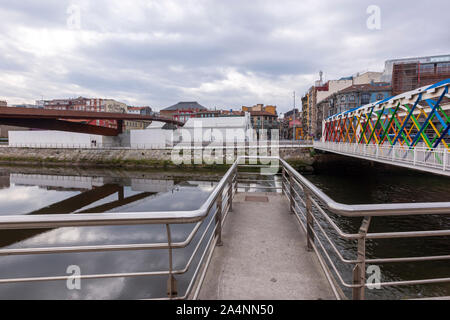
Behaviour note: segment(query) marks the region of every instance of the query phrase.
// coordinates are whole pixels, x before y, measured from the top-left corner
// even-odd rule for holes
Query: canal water
[[[223,172],[139,172],[102,170],[22,168],[0,167],[0,215],[28,215],[74,213],[178,211],[197,209],[207,199]],[[350,204],[369,203],[440,201],[450,201],[450,179],[407,171],[389,172],[366,168],[343,170],[331,167],[306,177],[336,201]],[[103,274],[133,272],[144,272],[166,270],[169,263],[167,250],[8,256],[0,256],[0,279],[9,278],[60,276],[68,275],[68,266],[77,266],[82,274]],[[164,297],[166,293],[167,276],[99,279],[82,280],[80,290],[69,290],[66,281],[51,281],[32,283],[0,284],[0,299],[138,299]],[[167,241],[165,226],[142,225],[138,226],[87,227],[27,230],[0,231],[0,248],[27,248],[56,246],[155,243]],[[368,257],[392,257],[448,254],[449,244],[447,237],[429,239],[376,241],[367,244]],[[380,265],[382,281],[445,277],[449,274],[450,266],[448,261],[436,261],[428,263]],[[405,218],[374,218],[371,225],[370,232],[450,229],[450,220],[449,216],[417,216]],[[367,297],[371,299],[388,298],[407,298],[418,296],[450,295],[450,287],[446,285],[428,285],[411,287],[390,287],[380,290],[368,290]],[[174,269],[183,269],[194,249],[197,238],[185,249],[174,250]],[[172,226],[173,241],[183,241],[193,229],[193,224]],[[344,231],[355,232],[360,224],[360,220],[332,216]],[[184,275],[177,276],[179,293],[183,294],[193,273],[193,268]],[[347,258],[354,259],[354,244],[337,240],[337,244]],[[345,265],[339,265],[346,279],[350,281],[351,270]],[[273,178],[266,178],[268,183],[259,185],[274,185]],[[258,186],[249,182],[247,186]]]
[[[367,165],[365,161],[354,161],[350,166],[345,162],[336,161],[316,170],[315,174],[305,176],[312,182],[333,199],[338,202],[348,204],[369,204],[427,202],[450,202],[450,179],[446,177],[378,164]],[[428,237],[430,238],[368,240],[366,244],[366,252],[367,258],[382,258],[431,256],[448,255],[450,250],[450,237]],[[450,260],[427,262],[388,263],[376,265],[381,272],[381,282],[439,278],[448,278],[450,274]],[[450,215],[415,215],[406,217],[373,217],[368,231],[372,233],[390,232],[436,230],[450,229]],[[371,299],[395,299],[424,298],[436,296],[450,296],[450,283],[413,286],[387,286],[380,289],[366,289],[366,298]],[[334,230],[323,224],[328,233],[335,236],[335,243],[346,259],[356,259],[356,242],[339,239],[335,234]],[[343,232],[352,233],[357,233],[362,221],[362,218],[350,218],[329,214]],[[350,284],[353,265],[344,265],[339,259],[333,258],[346,282]],[[351,298],[351,290],[345,289],[345,294]],[[327,246],[331,254],[332,248]]]

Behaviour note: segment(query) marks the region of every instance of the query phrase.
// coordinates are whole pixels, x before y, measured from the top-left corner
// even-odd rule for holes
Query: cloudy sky
[[[132,105],[149,105],[157,110],[180,101],[198,101],[206,107],[238,108],[258,103],[275,104],[281,112],[292,107],[292,91],[301,97],[323,69],[325,80],[334,79],[364,71],[382,71],[386,59],[450,53],[450,1],[322,0],[118,0],[0,0],[0,100],[6,99],[9,104],[32,103],[43,96],[46,99],[81,96],[114,98]],[[380,29],[367,28],[367,20],[374,22],[366,9],[373,4],[380,8]]]

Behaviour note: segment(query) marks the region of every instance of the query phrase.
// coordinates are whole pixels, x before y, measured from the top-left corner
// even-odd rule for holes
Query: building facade
[[[193,102],[180,102],[174,105],[164,109],[160,111],[161,116],[171,118],[178,121],[185,123],[192,117],[194,117],[196,113],[205,111],[209,110],[195,101]]]
[[[119,102],[112,99],[91,98],[77,97],[79,98],[65,99],[61,99],[47,100],[43,101],[43,105],[44,109],[63,110],[94,112],[127,113],[127,104]],[[111,128],[117,128],[117,121],[113,120],[104,120],[101,119],[97,120],[71,120],[78,122],[84,122],[88,124]]]
[[[368,72],[358,73],[354,75],[342,78],[338,80],[331,80],[324,83],[322,80],[322,73],[321,75],[321,79],[315,82],[315,85],[310,88],[302,98],[302,110],[303,114],[302,123],[302,130],[305,139],[310,140],[319,138],[321,134],[322,120],[328,113],[329,101],[325,101],[335,93],[355,85],[361,85],[373,83],[378,83],[384,73],[366,71]]]
[[[267,112],[272,114],[273,115],[277,115],[276,106],[270,105],[263,106],[265,105],[263,104],[258,104],[251,107],[242,106],[242,111],[245,112]]]
[[[389,83],[380,82],[382,83],[377,83],[354,85],[339,91],[328,98],[328,109],[323,108],[324,115],[325,118],[335,114],[349,110],[367,104],[385,99],[391,96],[392,89]]]
[[[2,100],[0,100],[0,107],[7,107],[7,102]]]
[[[443,55],[439,56],[435,56],[411,58],[405,59],[391,60],[386,62],[386,74],[392,73],[392,91],[393,95],[397,95],[401,93],[413,90],[424,86],[433,84],[446,79],[450,78],[450,55]]]
[[[136,130],[141,130],[146,128],[150,125],[151,121],[124,121],[124,129],[125,131]],[[130,114],[143,115],[151,115],[153,114],[152,109],[148,106],[136,107],[138,106],[127,106],[126,113]]]

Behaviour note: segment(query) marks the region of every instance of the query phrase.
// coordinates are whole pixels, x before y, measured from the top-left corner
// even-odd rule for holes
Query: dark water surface
[[[122,172],[83,172],[76,175],[72,172],[65,174],[37,174],[9,168],[0,170],[0,215],[30,215],[67,213],[138,212],[192,210],[199,208],[209,195],[216,184],[218,177],[207,174],[193,177],[179,173],[136,173],[130,174]],[[13,278],[68,275],[67,268],[73,265],[79,266],[81,274],[103,274],[133,272],[164,271],[169,269],[168,250],[147,251],[55,254],[15,256],[0,256],[0,278]],[[27,230],[0,230],[0,247],[5,248],[30,248],[56,246],[130,244],[167,242],[165,225],[141,225],[135,226],[80,227]],[[66,281],[51,281],[31,283],[0,284],[0,299],[135,299],[161,297],[165,297],[167,277],[163,276],[154,277],[118,278],[95,280],[81,280],[81,290],[67,290]],[[186,249],[174,250],[174,269],[183,269],[193,250],[193,244]],[[171,226],[172,242],[184,241],[193,228],[192,224]],[[192,272],[178,277],[180,293],[184,293]]]
[[[307,178],[337,202],[352,204],[427,202],[450,202],[450,178],[407,170],[397,170],[387,169],[382,166],[369,167],[356,165],[352,167],[332,166]],[[450,251],[450,237],[432,237],[428,238],[367,240],[367,258],[413,257],[426,256],[449,255]],[[441,261],[379,264],[381,272],[381,282],[408,280],[440,278],[450,278],[450,259]],[[419,215],[404,217],[373,217],[368,231],[372,233],[407,231],[438,230],[450,230],[450,215]],[[450,283],[443,284],[430,284],[418,286],[405,286],[387,287],[380,289],[366,290],[368,299],[389,299],[442,296],[450,296]],[[331,214],[332,218],[343,231],[356,234],[361,224],[361,219],[341,217]],[[355,259],[356,243],[335,238],[337,247],[342,251],[345,258]],[[343,273],[347,282],[351,283],[351,267],[340,263],[335,259]],[[334,234],[334,230],[327,229],[330,234]],[[347,295],[351,296],[350,290],[345,290]]]

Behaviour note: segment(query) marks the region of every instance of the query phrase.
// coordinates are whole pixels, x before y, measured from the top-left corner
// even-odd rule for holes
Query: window
[[[356,101],[355,100],[355,96],[354,95],[350,95],[349,97],[349,101],[352,102]]]
[[[446,62],[442,63],[438,63],[437,66],[437,72],[440,73],[449,73],[450,71],[450,62]]]
[[[384,95],[382,93],[378,93],[376,98],[378,99],[376,100],[383,100],[384,99]]]
[[[370,102],[370,94],[366,93],[363,93],[361,97],[361,103],[362,105],[369,104]]]
[[[434,72],[434,64],[421,64],[419,70],[421,74],[433,74]]]
[[[346,101],[346,97],[344,96],[342,96],[340,100],[341,102],[345,102]]]

